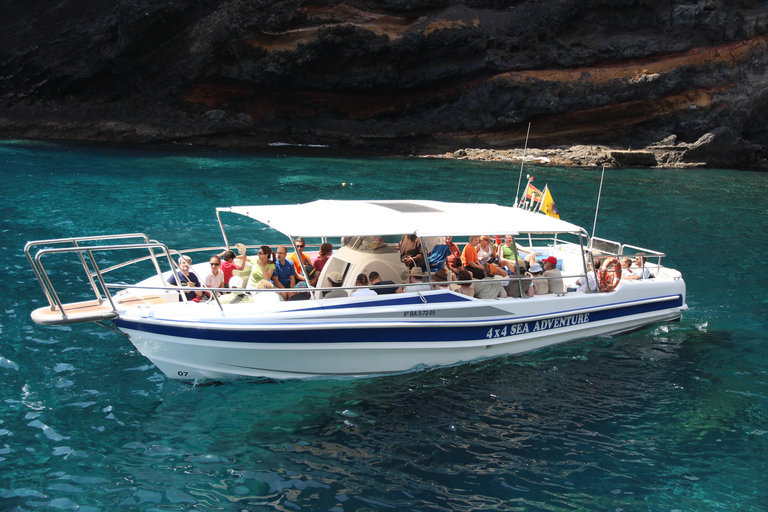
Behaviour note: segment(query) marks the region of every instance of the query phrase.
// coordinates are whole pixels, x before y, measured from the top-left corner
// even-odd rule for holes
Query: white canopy
[[[252,218],[290,237],[300,236],[309,237],[373,236],[415,234],[420,237],[449,235],[462,236],[485,234],[554,233],[572,233],[581,231],[579,226],[538,213],[529,212],[521,209],[490,204],[451,203],[426,200],[360,200],[356,201],[338,200],[318,200],[310,203],[290,205],[272,205],[217,208],[217,212],[232,212]]]

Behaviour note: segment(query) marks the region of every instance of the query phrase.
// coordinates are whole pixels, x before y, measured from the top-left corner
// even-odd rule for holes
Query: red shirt
[[[228,284],[233,274],[233,271],[239,267],[232,262],[228,262],[223,260],[221,262],[220,269],[224,275],[224,284]]]
[[[322,270],[324,266],[327,262],[330,256],[330,255],[323,259],[322,260],[319,256],[314,259],[312,263],[313,266],[318,272],[322,271]]]

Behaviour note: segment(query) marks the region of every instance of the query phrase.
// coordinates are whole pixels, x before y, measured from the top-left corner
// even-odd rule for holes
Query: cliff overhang
[[[356,2],[310,1],[120,1],[116,5],[84,0],[59,3],[12,3],[0,24],[0,136],[139,142],[181,141],[198,144],[262,147],[270,143],[313,144],[424,154],[465,148],[504,149],[522,146],[528,136],[530,146],[546,147],[581,144],[604,145],[614,150],[646,148],[671,136],[688,146],[717,130],[727,130],[740,158],[724,157],[723,165],[749,166],[764,163],[768,139],[764,121],[768,112],[768,7],[755,1],[650,2],[629,0],[608,3],[596,0],[477,1],[404,0]]]

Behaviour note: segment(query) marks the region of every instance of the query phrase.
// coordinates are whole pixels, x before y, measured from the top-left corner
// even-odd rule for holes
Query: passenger
[[[327,242],[320,245],[318,256],[312,261],[312,265],[317,272],[321,272],[326,263],[333,252],[333,247],[331,243]]]
[[[401,261],[410,269],[416,267],[423,268],[425,260],[421,243],[421,240],[414,234],[407,234],[402,236],[399,246],[401,257]]]
[[[515,252],[512,246],[514,239],[512,235],[505,235],[503,244],[499,245],[498,250],[498,256],[500,260],[500,264],[503,266],[508,266],[511,270],[511,266],[503,260],[507,262],[515,262]],[[536,262],[536,254],[532,251],[523,247],[519,244],[515,243],[515,247],[517,250],[518,256],[523,258],[527,265],[529,266]],[[527,254],[521,257],[521,253]]]
[[[258,254],[256,259],[251,261],[253,262],[252,269],[247,287],[250,288],[256,288],[257,283],[262,280],[271,280],[275,270],[274,259],[274,255],[270,247],[266,245],[264,245],[259,248]]]
[[[533,279],[532,283],[534,291],[532,294],[529,288],[529,296],[538,295],[545,295],[549,293],[549,288],[548,281],[544,279]],[[537,262],[529,268],[529,272],[533,278],[541,277],[542,271],[541,267]]]
[[[450,290],[450,281],[452,281],[452,274],[450,270],[442,269],[431,275],[435,284],[435,289],[440,290]]]
[[[620,259],[620,264],[622,269],[621,276],[622,281],[627,280],[640,280],[640,275],[630,268],[632,265],[632,259],[628,257],[624,257]]]
[[[597,289],[596,271],[599,271],[601,260],[598,258],[594,258],[595,266],[593,271],[591,262],[587,263],[588,271],[586,277],[582,275],[575,282],[577,287],[577,291],[582,292],[588,291],[593,292],[599,291]]]
[[[649,268],[646,268],[647,258],[644,252],[640,252],[636,254],[635,260],[632,268],[638,276],[638,279],[649,279],[654,277]]]
[[[467,245],[464,247],[461,258],[463,267],[468,271],[472,273],[473,278],[481,279],[485,278],[483,266],[479,262],[476,246],[479,244],[480,236],[471,236]]]
[[[242,271],[246,265],[246,257],[236,258],[234,252],[230,250],[226,250],[218,255],[221,261],[220,268],[224,278],[224,286],[227,288],[235,270]]]
[[[275,271],[272,278],[273,283],[280,288],[289,289],[294,288],[296,284],[295,269],[293,263],[286,259],[287,251],[284,246],[279,246],[276,251],[277,257],[275,261]],[[280,294],[283,300],[287,300],[289,296],[289,292],[281,292]]]
[[[460,284],[459,292],[465,295],[472,297],[474,296],[474,290],[473,286],[471,282],[463,282],[466,281],[472,281],[473,278],[472,273],[467,270],[463,270],[458,276],[458,281],[463,283]]]
[[[498,245],[497,250],[498,256],[500,260],[515,261],[515,252],[512,246],[514,239],[512,235],[504,235],[504,242]]]
[[[255,294],[255,301],[264,302],[278,302],[283,300],[280,294],[271,292],[262,293],[256,292],[252,292],[252,296]],[[272,281],[266,279],[262,279],[257,283],[255,288],[258,290],[268,290],[275,289],[275,286]]]
[[[507,276],[507,272],[494,264],[489,263],[484,266],[485,278],[473,283],[474,291],[474,297],[482,299],[488,299],[503,298],[508,297],[504,285],[508,284],[508,280],[503,279]]]
[[[527,254],[523,258],[527,265],[529,267],[535,263],[536,263],[536,257],[537,257],[536,253],[528,249],[523,247],[519,244],[515,244],[519,254],[521,252]]]
[[[509,282],[505,288],[509,297],[518,298],[532,296],[533,292],[532,291],[531,280],[525,269],[525,263],[523,260],[519,260],[517,266],[513,264],[510,268],[511,270]],[[518,276],[518,268],[519,270],[519,279]]]
[[[311,264],[309,257],[304,254],[303,251],[306,246],[304,239],[298,236],[294,241],[298,254],[295,252],[288,256],[288,259],[293,262],[297,281],[306,281],[301,267]]]
[[[556,268],[557,264],[557,258],[553,256],[549,256],[543,260],[543,265],[544,271],[542,275],[548,278],[549,293],[564,293],[565,289],[562,277],[562,272]]]
[[[181,255],[178,260],[178,265],[179,269],[174,272],[166,281],[173,286],[192,287],[200,287],[200,281],[191,268],[192,258],[186,255]],[[199,301],[199,298],[203,295],[202,291],[184,291],[187,300]],[[182,301],[181,293],[179,293],[179,300]]]
[[[360,288],[351,291],[350,296],[355,297],[369,296],[373,296],[377,295],[376,291],[372,290],[369,288]],[[355,286],[367,286],[369,283],[367,276],[363,273],[362,273],[357,276]]]
[[[428,291],[432,288],[427,284],[422,284],[424,275],[421,267],[415,267],[410,270],[408,275],[410,283],[417,283],[412,286],[406,286],[402,287],[402,293],[403,292],[415,292]],[[399,293],[401,290],[398,290]]]
[[[489,235],[484,235],[480,237],[479,242],[476,248],[479,263],[483,266],[487,263],[497,263],[498,259],[498,255]]]
[[[209,260],[211,268],[211,273],[205,276],[205,286],[209,288],[224,288],[224,274],[220,271],[221,259],[217,256],[212,256]],[[205,295],[210,296],[210,292],[204,292]],[[214,292],[218,295],[221,295],[221,292]]]
[[[444,236],[444,243],[448,246],[449,250],[449,254],[446,260],[446,265],[449,270],[457,275],[462,269],[461,251],[456,244],[452,242],[452,236]]]
[[[377,287],[375,291],[380,295],[385,294],[392,294],[398,292],[398,286],[394,282],[389,280],[383,282],[379,273],[375,271],[369,272],[369,281],[371,285]]]
[[[308,300],[311,298],[308,289],[307,283],[304,281],[298,282],[295,288],[296,292],[290,294],[288,301]]]
[[[296,285],[298,288],[298,284],[305,283],[306,285],[307,278],[309,282],[309,286],[313,287],[317,287],[317,280],[319,276],[319,272],[311,265],[305,265],[304,270],[304,274],[306,277],[305,281],[301,281]]]
[[[341,287],[343,278],[340,272],[335,271],[328,273],[327,280],[330,287]],[[333,298],[348,297],[347,291],[342,290],[333,290],[324,292],[324,298]]]
[[[229,287],[238,291],[231,292],[223,295],[218,301],[222,304],[253,303],[253,299],[249,294],[239,290],[243,288],[244,282],[242,278],[238,276],[233,276],[230,280]]]

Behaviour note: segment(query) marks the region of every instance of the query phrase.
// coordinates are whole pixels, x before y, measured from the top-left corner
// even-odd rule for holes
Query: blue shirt
[[[280,263],[279,259],[275,259],[275,270],[274,275],[284,287],[289,288],[290,286],[290,277],[295,275],[295,269],[293,264],[290,260],[286,259],[284,264]]]
[[[200,288],[200,281],[194,273],[190,271],[188,277],[183,275],[180,270],[176,270],[175,274],[170,276],[167,280],[168,283],[174,286],[192,286]],[[192,300],[197,296],[196,291],[191,291],[187,292],[184,292],[188,300]],[[179,277],[178,282],[181,284],[177,284],[177,276]]]

